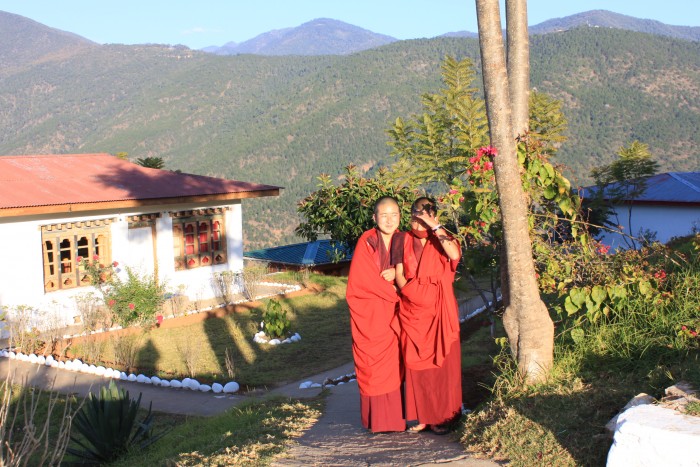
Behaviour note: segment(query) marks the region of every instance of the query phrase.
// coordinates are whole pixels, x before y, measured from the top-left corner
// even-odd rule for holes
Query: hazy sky
[[[114,43],[131,44],[144,43],[183,44],[195,49],[213,45],[220,46],[229,41],[242,42],[270,30],[294,27],[316,18],[330,18],[340,20],[375,32],[403,39],[437,36],[448,32],[477,30],[474,0],[205,0],[0,0],[0,10],[21,15],[51,27],[75,33],[98,43]],[[529,25],[534,25],[549,19],[597,9],[602,9],[640,18],[652,19],[673,25],[700,26],[700,0],[528,0]]]

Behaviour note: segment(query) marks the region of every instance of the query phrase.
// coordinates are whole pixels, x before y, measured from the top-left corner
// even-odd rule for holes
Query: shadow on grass
[[[575,382],[561,384],[539,393],[517,396],[507,401],[506,405],[516,411],[515,422],[511,422],[512,427],[507,429],[507,437],[525,444],[531,443],[530,449],[523,446],[521,453],[535,457],[518,459],[516,463],[544,463],[561,461],[563,453],[557,451],[559,445],[573,458],[575,465],[604,465],[612,442],[605,432],[605,425],[635,395],[644,392],[656,398],[662,397],[664,389],[679,380],[686,379],[697,384],[700,371],[698,352],[675,351],[666,347],[646,347],[642,349],[630,349],[627,358],[604,356],[589,353],[583,356],[581,371],[582,385]],[[551,436],[556,443],[547,441]]]

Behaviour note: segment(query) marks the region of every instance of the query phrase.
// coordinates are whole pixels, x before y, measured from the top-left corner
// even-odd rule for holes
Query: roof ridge
[[[700,188],[695,185],[689,181],[680,176],[679,173],[675,172],[669,172],[668,175],[670,176],[681,183],[687,186],[693,190],[699,193],[700,193]]]

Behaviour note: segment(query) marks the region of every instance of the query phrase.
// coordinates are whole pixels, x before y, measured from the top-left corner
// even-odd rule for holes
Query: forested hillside
[[[407,116],[420,108],[420,95],[440,87],[440,61],[446,54],[478,60],[478,42],[467,38],[438,38],[396,42],[386,46],[347,56],[217,56],[180,47],[150,46],[92,45],[69,54],[24,61],[22,67],[0,69],[0,154],[32,154],[89,152],[127,152],[131,159],[153,156],[164,157],[166,168],[284,186],[280,199],[246,200],[244,214],[247,249],[295,241],[296,202],[315,189],[317,175],[323,172],[336,176],[349,162],[369,169],[379,163],[389,163],[386,129],[397,116]],[[664,170],[699,170],[700,151],[700,44],[617,30],[586,28],[531,37],[533,86],[562,100],[570,125],[568,142],[560,149],[559,161],[570,167],[566,172],[577,182],[587,182],[590,168],[611,160],[619,147],[635,138],[648,144]],[[0,57],[7,57],[8,42],[15,39],[0,37]]]

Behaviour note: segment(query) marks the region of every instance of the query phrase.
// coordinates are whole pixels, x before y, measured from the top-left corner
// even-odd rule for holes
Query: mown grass
[[[642,391],[660,399],[665,388],[682,379],[700,388],[700,341],[682,333],[681,326],[700,326],[700,265],[696,264],[669,276],[672,297],[664,304],[651,304],[633,296],[618,310],[614,319],[587,327],[584,339],[575,343],[564,333],[558,335],[555,345],[555,363],[548,382],[533,386],[524,386],[518,378],[511,358],[505,351],[495,359],[500,373],[494,385],[492,397],[483,409],[466,417],[462,429],[462,442],[466,449],[504,460],[515,466],[546,465],[604,465],[611,443],[604,428],[606,423],[633,397]]]
[[[273,386],[298,379],[345,364],[352,360],[349,315],[345,299],[346,278],[313,275],[310,280],[322,288],[322,292],[289,298],[277,298],[287,312],[292,324],[292,331],[300,334],[301,340],[295,343],[275,346],[256,344],[252,339],[258,328],[267,300],[258,308],[229,315],[219,318],[212,318],[185,326],[154,328],[141,334],[133,371],[169,379],[191,376],[185,363],[184,352],[196,353],[197,367],[195,377],[201,382],[235,380],[243,387]],[[112,345],[106,343],[102,348],[103,354],[99,362],[90,361],[90,349],[86,343],[75,344],[74,353],[92,363],[116,367]],[[226,358],[227,349],[233,361],[234,373],[232,377],[227,373]]]
[[[262,401],[250,402],[213,417],[189,417],[158,414],[156,418],[159,424],[154,427],[154,433],[166,425],[173,428],[165,436],[145,450],[135,449],[112,466],[154,466],[159,465],[183,466],[206,465],[235,466],[256,466],[269,465],[272,459],[291,445],[294,439],[315,423],[323,410],[323,397],[313,399],[295,400],[280,398],[272,398]]]

